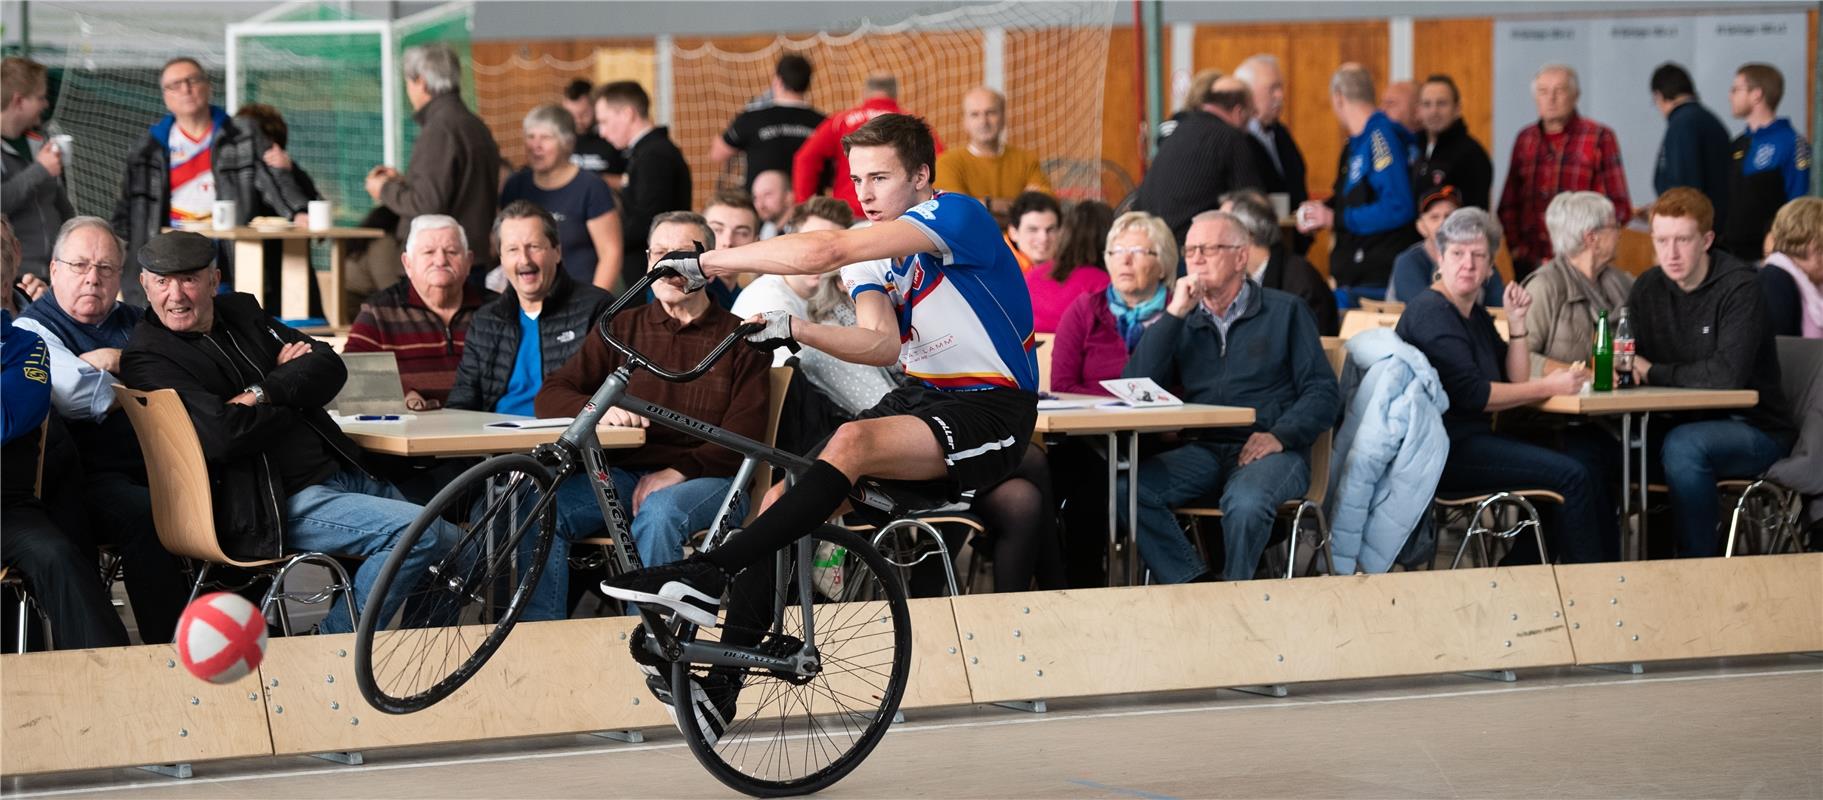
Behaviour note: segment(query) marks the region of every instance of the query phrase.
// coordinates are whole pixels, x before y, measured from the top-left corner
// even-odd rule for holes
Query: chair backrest
[[[795,368],[790,365],[769,368],[769,387],[768,418],[764,441],[767,446],[775,446],[783,408]],[[749,483],[749,512],[745,521],[750,522],[757,516],[761,500],[772,484],[772,467],[761,461],[756,467]]]
[[[1402,313],[1405,305],[1403,302],[1378,300],[1363,297],[1359,299],[1361,309],[1370,313],[1388,313],[1396,315]]]
[[[174,555],[225,564],[244,565],[221,550],[215,531],[211,487],[207,463],[193,423],[176,392],[170,388],[145,393],[116,384],[112,387],[134,430],[146,463],[155,526],[161,545]]]
[[[1781,372],[1781,387],[1787,404],[1794,414],[1793,424],[1802,428],[1805,410],[1823,403],[1823,340],[1786,336],[1781,336],[1776,339],[1777,357]]]
[[[1304,498],[1321,505],[1326,497],[1334,430],[1333,425],[1330,430],[1325,430],[1312,446],[1310,468],[1310,482]],[[1325,336],[1324,349],[1332,368],[1339,377],[1346,362],[1347,352],[1339,339],[1332,344]]]
[[[1052,362],[1054,354],[1054,333],[1034,333],[1034,351],[1038,365],[1040,392],[1051,392]]]
[[[1339,338],[1345,340],[1364,332],[1380,328],[1394,328],[1401,315],[1397,313],[1380,313],[1361,310],[1348,310],[1343,318]]]

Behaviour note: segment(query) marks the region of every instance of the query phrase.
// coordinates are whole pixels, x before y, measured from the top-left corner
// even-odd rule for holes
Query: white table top
[[[493,429],[484,427],[487,423],[528,418],[514,415],[451,409],[415,413],[408,419],[392,422],[359,422],[337,419],[342,431],[366,450],[390,455],[453,457],[529,451],[539,445],[555,441],[564,429],[560,427],[529,429]],[[602,448],[612,449],[637,447],[645,442],[644,429],[602,425],[596,430]]]
[[[1254,410],[1247,408],[1194,404],[1157,408],[1094,408],[1094,404],[1112,401],[1113,397],[1086,395],[1067,394],[1059,395],[1061,399],[1088,404],[1092,407],[1039,411],[1035,432],[1070,435],[1100,434],[1131,431],[1153,432],[1200,428],[1249,426],[1254,422]]]

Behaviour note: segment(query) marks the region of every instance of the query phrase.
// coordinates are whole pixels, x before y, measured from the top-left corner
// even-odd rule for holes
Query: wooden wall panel
[[[0,685],[5,689],[0,708],[0,774],[13,775],[55,771],[162,764],[264,755],[272,753],[265,705],[261,702],[259,677],[256,673],[224,686],[201,681],[177,664],[173,646],[153,645],[0,656]]]
[[[1823,554],[1807,554],[1556,566],[1558,581],[1578,663],[1593,664],[1823,651]]]

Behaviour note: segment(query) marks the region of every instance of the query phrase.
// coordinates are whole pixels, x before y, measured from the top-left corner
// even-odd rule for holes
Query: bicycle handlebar
[[[693,368],[682,372],[676,372],[657,365],[648,357],[631,346],[615,337],[611,329],[611,320],[635,297],[642,295],[648,286],[656,280],[677,275],[676,270],[668,266],[660,266],[649,271],[615,301],[597,323],[598,333],[606,343],[621,353],[632,363],[667,381],[678,383],[694,381],[708,371],[736,342],[761,329],[762,325],[746,322],[740,324]]]

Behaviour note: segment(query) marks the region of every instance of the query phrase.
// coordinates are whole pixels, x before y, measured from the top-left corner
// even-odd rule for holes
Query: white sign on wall
[[[1531,95],[1531,80],[1540,66],[1557,62],[1576,68],[1582,88],[1579,113],[1614,129],[1620,142],[1631,199],[1636,207],[1656,197],[1651,181],[1666,122],[1650,101],[1650,75],[1661,63],[1677,62],[1691,74],[1700,102],[1721,119],[1733,138],[1744,126],[1729,115],[1728,88],[1739,65],[1755,61],[1772,64],[1786,77],[1787,89],[1779,113],[1808,135],[1809,119],[1805,112],[1807,16],[1801,13],[1496,21],[1494,37],[1493,159],[1495,163],[1495,202],[1504,183],[1513,142],[1520,128],[1537,122],[1537,110]]]

